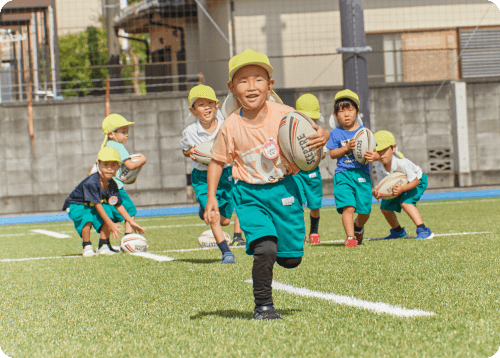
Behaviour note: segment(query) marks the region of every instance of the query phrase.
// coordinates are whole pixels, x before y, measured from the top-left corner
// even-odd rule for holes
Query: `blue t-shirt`
[[[124,185],[120,179],[119,179],[125,167],[123,163],[126,161],[124,160],[130,159],[130,155],[124,145],[118,142],[114,141],[108,141],[106,145],[107,147],[111,147],[115,149],[119,152],[122,163],[121,167],[117,170],[116,175],[114,178],[117,184],[119,189],[123,188]]]
[[[107,191],[104,190],[100,181],[99,173],[94,173],[80,182],[65,201],[62,210],[64,211],[72,204],[76,204],[81,205],[93,203],[95,204],[108,203],[111,197],[115,196],[118,200],[115,206],[118,206],[122,204],[122,199],[119,193],[118,186],[114,180],[109,180]]]
[[[365,127],[361,126],[356,130],[352,131],[347,130],[340,126],[332,130],[330,137],[326,145],[327,149],[337,149],[342,147],[348,144],[348,142],[352,139],[359,129],[363,128]],[[346,170],[359,168],[364,170],[370,176],[369,167],[368,163],[365,165],[358,162],[355,158],[351,149],[343,156],[337,158],[337,167],[335,171],[335,174]]]

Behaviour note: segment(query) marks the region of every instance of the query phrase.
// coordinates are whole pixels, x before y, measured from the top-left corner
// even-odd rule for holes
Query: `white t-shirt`
[[[420,180],[423,174],[421,168],[409,160],[405,158],[401,159],[394,155],[393,154],[391,165],[391,169],[390,173],[385,169],[384,165],[380,162],[376,162],[375,167],[376,172],[378,181],[379,182],[386,176],[396,171],[402,172],[407,175],[408,182],[412,182],[417,178]]]
[[[201,144],[201,143],[214,140],[224,120],[221,112],[217,110],[217,121],[218,119],[217,127],[213,134],[208,133],[203,127],[199,119],[196,119],[196,122],[189,125],[182,133],[183,137],[181,140],[180,145],[181,148],[186,151],[190,150],[193,146]],[[199,163],[191,159],[191,163],[195,169],[202,171],[208,171],[208,166]],[[224,166],[227,167],[228,165]]]

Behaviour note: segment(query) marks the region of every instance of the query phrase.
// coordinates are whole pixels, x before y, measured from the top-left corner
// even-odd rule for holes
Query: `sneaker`
[[[276,311],[273,305],[269,305],[271,306],[262,306],[255,309],[254,312],[253,319],[260,320],[267,320],[282,319],[281,317]]]
[[[416,231],[417,235],[416,239],[432,239],[435,235],[428,227],[424,229],[417,227]]]
[[[115,252],[111,250],[110,249],[108,245],[102,245],[96,252],[97,255],[115,255]]]
[[[396,232],[394,229],[390,229],[390,235],[384,238],[384,240],[393,239],[402,238],[407,236],[407,234],[404,228],[403,229],[402,227],[400,232]]]
[[[364,227],[362,227],[360,232],[356,232],[354,233],[357,241],[357,245],[361,245],[363,240],[364,231]],[[357,222],[357,218],[354,222],[354,224],[355,226]]]
[[[313,245],[321,244],[320,239],[320,235],[314,233],[309,235],[309,242],[312,246]]]
[[[111,251],[115,253],[120,253],[122,252],[120,246],[112,246],[110,243],[108,246]]]
[[[236,237],[233,237],[232,242],[231,240],[230,246],[246,246],[246,243],[244,239],[240,236]]]
[[[229,251],[225,253],[224,253],[222,257],[222,264],[234,264],[235,262],[235,257],[233,253]]]
[[[82,256],[85,257],[91,257],[96,255],[96,254],[93,249],[92,245],[86,245],[83,249]]]
[[[344,243],[345,248],[357,247],[358,243],[356,239],[356,237],[347,237]]]

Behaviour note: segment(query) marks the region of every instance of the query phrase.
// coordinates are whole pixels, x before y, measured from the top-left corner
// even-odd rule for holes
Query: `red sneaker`
[[[356,239],[356,237],[347,237],[344,243],[345,248],[348,248],[357,247],[358,243]]]
[[[309,237],[309,243],[312,245],[321,244],[320,239],[320,235],[318,234],[310,234]]]

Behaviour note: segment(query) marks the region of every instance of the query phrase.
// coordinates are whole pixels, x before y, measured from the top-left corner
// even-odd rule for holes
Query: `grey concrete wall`
[[[33,109],[35,138],[32,148],[29,135],[27,103],[0,105],[0,164],[4,170],[0,171],[0,214],[56,211],[61,209],[64,200],[92,166],[103,139],[101,124],[105,116],[104,99],[84,98],[34,103]],[[137,206],[158,206],[172,204],[188,204],[196,202],[192,190],[187,184],[186,174],[191,173],[191,165],[179,149],[182,130],[187,126],[188,102],[185,94],[161,94],[144,96],[118,96],[111,99],[111,111],[137,123],[132,129],[126,146],[130,153],[142,153],[149,159],[135,184],[126,187]],[[370,110],[373,130],[387,129],[394,133],[401,151],[428,174],[430,188],[454,187],[456,183],[453,162],[452,117],[450,84],[446,84],[434,100],[439,83],[414,85],[372,86],[370,90]],[[500,171],[496,163],[500,162],[500,105],[498,101],[500,94],[500,80],[467,83],[469,143],[470,153],[472,185],[500,185]],[[277,91],[285,103],[293,106],[300,95],[307,92],[315,94],[319,99],[326,122],[333,110],[333,97],[340,88],[322,88],[311,91],[304,89]],[[325,195],[331,195],[333,186],[331,173],[335,171],[335,161],[328,158],[320,164]],[[431,158],[430,150],[446,153],[443,157]],[[225,93],[221,92],[217,95],[222,102]],[[442,171],[436,164],[444,163]],[[324,127],[331,130],[327,122]]]

